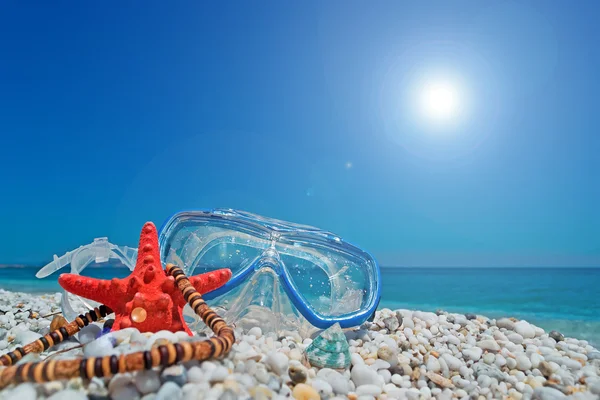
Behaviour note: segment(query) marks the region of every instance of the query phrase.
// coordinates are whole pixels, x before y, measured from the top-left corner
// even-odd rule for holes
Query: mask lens
[[[332,289],[328,273],[321,266],[303,258],[286,255],[282,255],[281,260],[291,279],[297,291],[308,304],[318,313],[324,315],[329,315],[331,307],[330,302]]]
[[[300,297],[315,313],[324,317],[340,317],[350,315],[367,308],[374,299],[372,295],[376,284],[372,279],[370,270],[374,267],[367,261],[332,247],[311,245],[307,243],[300,245],[296,243],[290,246],[282,246],[278,248],[283,265]]]
[[[223,226],[203,224],[194,225],[188,224],[170,235],[168,242],[162,248],[166,262],[180,265],[186,274],[191,275],[228,267],[234,276],[238,275],[257,257],[262,253],[267,246],[267,242],[250,234],[233,230]]]

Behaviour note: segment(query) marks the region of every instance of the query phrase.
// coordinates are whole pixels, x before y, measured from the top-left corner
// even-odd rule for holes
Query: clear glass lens
[[[205,224],[187,224],[172,234],[162,251],[167,254],[164,256],[167,263],[173,263],[182,267],[187,275],[196,274],[223,268],[229,268],[234,276],[241,272],[261,254],[268,246],[268,242],[261,238],[245,233],[233,230],[226,226],[213,226]]]
[[[283,264],[296,290],[310,308],[316,313],[324,317],[338,317],[354,313],[368,307],[369,298],[368,294],[373,284],[368,264],[361,260],[339,251],[332,247],[321,246],[305,243],[301,245],[296,242],[291,245],[280,245],[276,246]]]

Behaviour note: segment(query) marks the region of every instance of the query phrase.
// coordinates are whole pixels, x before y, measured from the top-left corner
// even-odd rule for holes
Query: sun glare
[[[460,100],[457,92],[457,88],[448,83],[442,82],[433,82],[425,85],[422,90],[421,95],[421,112],[428,118],[441,121],[447,121],[457,116],[459,109],[459,104]]]

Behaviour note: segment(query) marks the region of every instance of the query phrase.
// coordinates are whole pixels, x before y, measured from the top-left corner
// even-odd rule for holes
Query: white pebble
[[[80,330],[77,337],[80,344],[86,344],[96,339],[96,337],[101,333],[101,327],[96,324],[89,324]]]
[[[463,362],[456,357],[450,354],[446,353],[442,355],[442,357],[450,369],[455,371],[459,369],[463,364]]]
[[[229,374],[229,372],[227,368],[223,366],[218,366],[213,370],[212,371],[210,377],[210,382],[221,382],[225,380]]]
[[[289,359],[284,353],[280,352],[272,352],[266,357],[265,363],[270,367],[272,371],[279,375],[286,373],[288,367]]]
[[[524,355],[518,355],[516,358],[516,365],[519,370],[523,371],[527,371],[531,369],[532,368],[532,364],[528,357]]]
[[[486,340],[482,340],[477,343],[478,347],[484,350],[495,351],[499,351],[500,347],[496,341],[492,339],[488,339]]]
[[[85,400],[88,398],[84,392],[78,391],[71,389],[65,389],[47,398],[47,400]]]
[[[312,381],[311,386],[318,392],[321,397],[321,398],[328,397],[333,393],[333,389],[331,385],[329,383],[322,379],[316,379]]]
[[[467,358],[473,361],[478,361],[481,357],[483,351],[481,348],[475,347],[471,347],[473,348],[466,349],[462,351],[463,355]]]
[[[354,366],[358,365],[362,365],[365,363],[363,359],[359,354],[355,353],[351,354],[351,364]]]
[[[183,394],[181,387],[175,383],[170,381],[164,383],[158,392],[157,392],[155,400],[178,400],[182,398]]]
[[[536,331],[534,327],[527,322],[522,320],[517,322],[514,325],[514,331],[519,334],[524,338],[534,338],[536,335]]]
[[[160,388],[161,384],[160,377],[158,372],[154,370],[145,370],[139,372],[134,376],[133,380],[134,384],[139,392],[143,394],[151,393],[155,392]]]
[[[19,385],[14,389],[4,398],[14,400],[33,400],[37,399],[37,393],[35,388],[33,384],[29,383],[24,383]]]
[[[375,385],[379,383],[380,376],[373,370],[369,367],[365,365],[356,365],[351,372],[352,381],[354,382],[356,386],[369,385]]]
[[[434,372],[438,372],[441,370],[441,366],[439,361],[434,356],[430,356],[427,362],[426,367],[428,371]]]
[[[250,336],[253,336],[258,339],[262,337],[262,329],[259,327],[257,326],[252,328],[248,331],[248,335]]]
[[[366,385],[361,385],[356,388],[356,394],[359,396],[379,396],[382,392],[382,388],[377,385],[373,384],[364,384]]]

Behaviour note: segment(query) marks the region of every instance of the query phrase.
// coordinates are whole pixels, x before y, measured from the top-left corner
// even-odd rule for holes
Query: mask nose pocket
[[[210,302],[219,315],[223,317],[227,323],[231,324],[245,332],[254,327],[260,327],[263,332],[275,332],[281,335],[298,332],[298,328],[302,326],[302,330],[311,330],[310,325],[291,302],[285,290],[282,281],[283,266],[278,253],[273,247],[264,250],[249,266],[250,273],[241,283],[231,291],[215,298]]]

